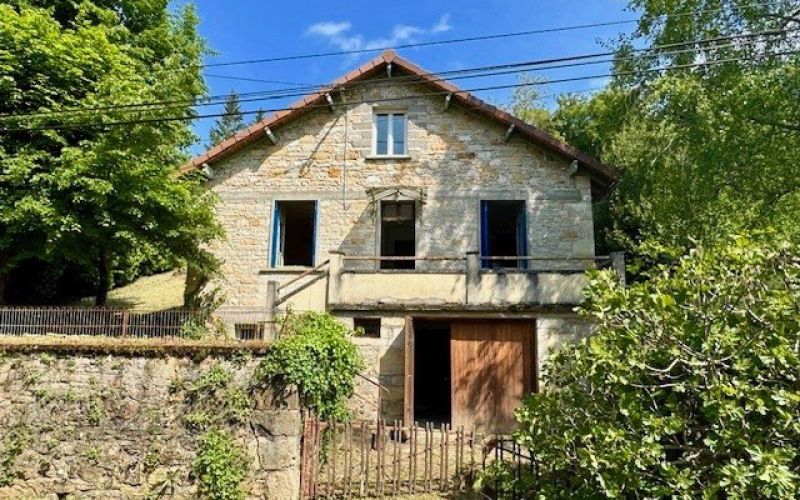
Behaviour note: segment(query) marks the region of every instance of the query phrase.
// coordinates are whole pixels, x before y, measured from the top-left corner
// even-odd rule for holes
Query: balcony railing
[[[329,309],[366,310],[401,308],[410,310],[515,309],[555,306],[571,306],[581,303],[587,280],[584,272],[588,269],[621,264],[608,256],[568,259],[527,256],[481,256],[476,251],[460,256],[456,255],[403,257],[393,256],[351,256],[332,250],[329,261],[305,273],[306,283],[299,276],[281,285],[273,282],[268,286],[268,295],[273,294],[272,305],[291,306],[293,298],[306,303],[311,299],[302,295],[325,295],[324,302]],[[414,262],[414,268],[381,269],[381,262]],[[507,264],[517,262],[516,267],[500,267],[498,263]]]

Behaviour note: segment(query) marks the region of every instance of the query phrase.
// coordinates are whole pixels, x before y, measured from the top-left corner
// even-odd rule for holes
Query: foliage
[[[542,101],[542,97],[538,84],[545,83],[545,80],[533,77],[527,74],[522,74],[519,78],[519,87],[514,88],[508,108],[510,113],[522,120],[528,123],[536,126],[546,131],[557,138],[562,138],[557,128],[550,110],[546,108]]]
[[[218,500],[233,500],[244,499],[246,494],[241,487],[241,483],[246,475],[248,464],[245,452],[229,432],[221,430],[213,430],[207,432],[199,437],[197,454],[193,466],[193,470],[198,480],[198,493],[203,497]]]
[[[296,388],[302,405],[324,419],[346,419],[348,415],[345,403],[354,393],[355,378],[365,365],[357,348],[349,339],[353,334],[338,320],[327,313],[308,312],[300,315],[289,314],[285,319],[284,326],[277,341],[268,351],[254,373],[254,384],[273,388],[281,396]]]
[[[645,279],[624,289],[609,271],[593,273],[583,313],[597,320],[597,333],[575,345],[564,347],[550,357],[544,371],[545,392],[529,396],[517,413],[520,426],[516,436],[521,445],[534,451],[539,464],[538,492],[545,497],[667,497],[796,498],[800,493],[800,312],[800,252],[795,244],[773,234],[730,238],[716,247],[696,248],[672,266],[660,265],[648,271]]]
[[[197,378],[189,383],[186,389],[186,403],[189,410],[183,419],[190,428],[202,430],[216,428],[223,425],[243,423],[250,413],[250,399],[244,387],[236,383],[233,374],[217,362],[212,367]]]
[[[698,241],[709,244],[735,233],[744,233],[767,226],[788,230],[780,222],[796,211],[800,191],[800,63],[797,54],[769,55],[796,50],[795,32],[778,32],[799,19],[790,2],[755,3],[743,0],[724,3],[701,0],[631,0],[630,7],[642,14],[636,31],[619,44],[615,65],[616,74],[605,89],[590,97],[563,96],[553,117],[555,125],[570,143],[595,155],[624,172],[622,179],[611,200],[599,208],[609,213],[608,246],[635,251],[647,241],[656,241],[672,256],[681,255]],[[756,40],[722,41],[688,51],[670,44],[764,31],[775,30],[776,34]],[[699,60],[710,61],[708,66],[686,68]],[[633,53],[633,46],[646,51]]]
[[[218,118],[209,133],[210,147],[219,144],[225,139],[232,136],[244,127],[245,123],[241,109],[238,94],[233,90],[226,98],[224,103],[223,110],[224,115]]]
[[[26,428],[22,427],[18,427],[11,430],[7,435],[0,438],[0,487],[4,487],[9,486],[13,483],[15,476],[13,469],[14,464],[17,458],[29,441],[29,434]]]
[[[101,305],[115,276],[127,276],[147,262],[158,262],[154,267],[176,267],[188,260],[202,266],[214,267],[215,261],[202,245],[221,234],[212,212],[213,198],[196,179],[176,177],[173,171],[186,160],[186,149],[195,140],[186,121],[153,122],[161,117],[192,114],[190,103],[205,91],[200,72],[204,44],[196,32],[197,18],[190,6],[175,13],[167,8],[167,0],[144,2],[85,0],[79,2],[17,0],[0,5],[0,112],[5,115],[0,124],[0,186],[0,289],[5,275],[21,261],[32,258],[76,265],[91,272],[97,285],[96,300]],[[172,104],[157,109],[132,106],[122,109],[114,106],[167,100]],[[97,126],[100,122],[133,122],[125,126]],[[91,112],[75,111],[75,108],[92,108]]]

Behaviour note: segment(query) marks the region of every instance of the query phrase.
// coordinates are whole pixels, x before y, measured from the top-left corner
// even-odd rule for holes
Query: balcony
[[[613,263],[615,268],[621,264],[616,257],[599,257],[583,259],[545,259],[533,257],[481,257],[475,252],[464,256],[414,257],[349,256],[332,250],[330,260],[281,284],[274,281],[268,284],[268,303],[281,308],[306,309],[308,304],[319,304],[330,310],[351,310],[358,311],[381,310],[426,311],[512,311],[569,309],[582,301],[584,288],[587,284],[585,273],[587,269],[607,266]],[[380,263],[388,260],[414,261],[415,269],[379,269]],[[525,262],[524,269],[510,268],[486,268],[486,263],[510,260]]]

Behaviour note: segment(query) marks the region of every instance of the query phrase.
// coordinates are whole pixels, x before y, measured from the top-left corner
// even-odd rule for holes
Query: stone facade
[[[232,361],[208,358],[198,362],[187,358],[56,354],[0,354],[0,470],[4,458],[11,457],[9,469],[0,471],[0,478],[10,479],[10,485],[0,486],[0,498],[156,498],[159,492],[175,498],[197,498],[197,480],[192,476],[198,433],[188,429],[183,419],[187,411],[183,384],[193,380],[217,363],[233,374],[237,384],[246,384],[254,366],[255,360]],[[254,394],[252,411],[246,421],[229,429],[247,453],[249,466],[243,488],[250,498],[298,498],[299,486],[301,417],[296,401],[289,401],[286,406],[274,405],[268,395]],[[15,450],[11,449],[10,436],[21,435],[21,445]]]
[[[219,197],[217,216],[228,236],[212,248],[223,263],[220,286],[226,296],[226,308],[253,309],[265,308],[268,281],[285,282],[306,269],[270,268],[272,212],[276,200],[314,200],[318,202],[318,222],[314,263],[323,263],[333,250],[349,256],[369,256],[379,254],[377,203],[369,195],[376,190],[402,188],[417,200],[416,256],[462,255],[479,249],[479,200],[525,200],[529,254],[549,261],[533,261],[529,267],[580,271],[594,256],[591,180],[584,174],[570,175],[570,160],[513,134],[506,140],[507,127],[453,104],[445,112],[443,95],[432,96],[429,87],[405,83],[381,76],[368,85],[355,85],[338,95],[333,109],[320,108],[272,130],[276,143],[267,138],[213,164],[209,186]],[[357,340],[370,365],[367,375],[389,389],[379,397],[375,386],[361,380],[358,399],[353,402],[360,416],[374,418],[377,408],[386,419],[401,416],[403,403],[403,307],[391,311],[349,311],[338,308],[335,313],[349,324],[358,314],[382,317],[381,338]],[[372,155],[373,115],[387,104],[407,115],[407,156],[400,158],[377,158]],[[580,337],[590,328],[566,309],[555,315],[533,311],[517,316],[540,320],[539,362],[546,357],[546,349],[566,339]],[[330,291],[323,278],[289,302],[295,311],[327,309]],[[463,272],[464,262],[419,261],[416,272]],[[389,281],[398,288],[421,287],[420,280],[437,278],[397,274]],[[350,270],[377,270],[375,261],[348,261]],[[512,314],[495,305],[480,315]],[[427,304],[435,314],[438,304],[431,298]]]

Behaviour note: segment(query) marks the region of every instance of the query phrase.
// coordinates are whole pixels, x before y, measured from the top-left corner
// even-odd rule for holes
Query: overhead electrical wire
[[[528,82],[524,83],[491,86],[453,91],[441,91],[416,94],[412,97],[422,97],[443,96],[449,94],[465,94],[477,92],[546,85],[558,83],[587,80],[619,76],[631,76],[644,73],[663,72],[694,68],[755,59],[748,57],[738,57],[718,60],[712,60],[695,63],[633,71],[566,78],[557,80]],[[215,118],[229,115],[231,113],[214,113],[201,115],[197,114],[177,117],[162,117],[95,123],[79,123],[33,127],[3,128],[0,131],[5,133],[14,132],[88,128],[104,127],[176,121],[189,121],[201,118]],[[399,101],[410,99],[409,95],[403,97],[367,99],[356,101],[348,100],[347,105]],[[275,109],[247,111],[241,112],[242,116],[266,112],[291,111],[293,108],[279,108]],[[800,50],[794,50],[774,53],[763,54],[760,58],[799,54]],[[328,103],[318,105],[307,105],[306,108],[329,108]]]
[[[602,22],[562,26],[515,32],[510,32],[460,38],[401,44],[397,45],[304,54],[300,54],[243,60],[225,61],[214,63],[206,63],[199,66],[206,67],[221,67],[308,59],[326,57],[350,55],[388,50],[393,50],[485,41],[509,38],[588,29],[638,23],[639,19],[625,19]],[[665,17],[678,18],[728,10],[729,6],[719,8],[703,9],[692,12],[672,14]],[[739,6],[741,8],[747,8],[778,5],[782,2],[772,0],[768,2],[756,2]]]
[[[704,50],[716,50],[762,42],[757,37],[767,37],[800,31],[800,28],[788,28],[783,30],[769,30],[665,44],[644,49],[633,49],[635,53],[650,52],[643,54],[591,61],[600,57],[613,56],[617,53],[609,51],[486,66],[438,72],[434,72],[427,78],[416,75],[397,76],[384,82],[388,84],[405,83],[420,83],[495,76],[533,71],[541,71],[621,61],[633,61],[643,59],[656,59],[689,52],[698,52]],[[25,117],[44,117],[56,115],[77,114],[95,111],[123,110],[127,109],[134,111],[138,108],[149,111],[162,107],[185,105],[196,107],[222,104],[228,95],[191,100],[154,101],[89,107],[68,108],[57,110],[37,111],[24,113],[0,114],[0,121]],[[329,85],[316,85],[284,89],[258,91],[238,94],[240,102],[264,101],[303,96],[309,93],[334,88]],[[705,48],[696,46],[719,42],[754,38],[752,41],[712,46]],[[371,85],[376,82],[351,82],[348,87],[353,88],[363,85]],[[686,46],[692,46],[684,49],[664,51],[661,50]]]

